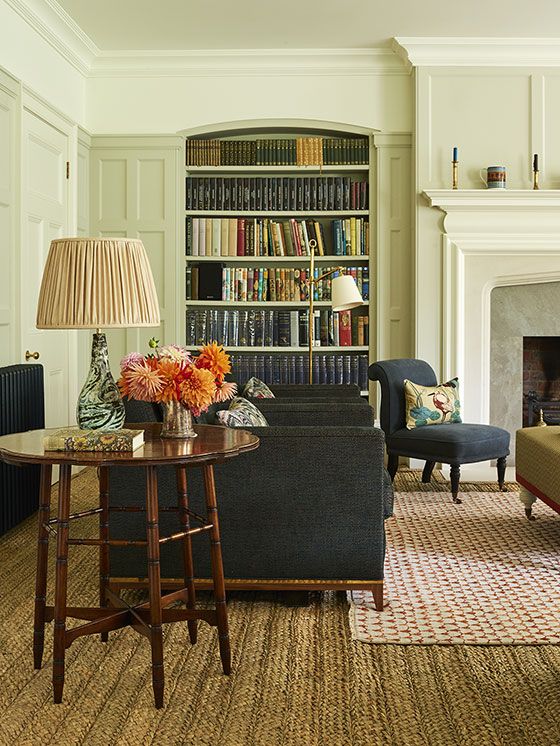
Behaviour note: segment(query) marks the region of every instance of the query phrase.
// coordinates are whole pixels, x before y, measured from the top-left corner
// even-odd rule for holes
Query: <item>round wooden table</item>
[[[152,680],[156,707],[163,707],[164,685],[162,623],[187,620],[191,643],[196,643],[198,619],[217,627],[222,664],[225,675],[230,673],[231,660],[218,514],[213,465],[258,447],[259,439],[248,431],[201,425],[195,427],[198,437],[191,439],[165,439],[160,437],[161,423],[148,423],[132,426],[144,430],[145,444],[133,452],[88,452],[44,451],[43,440],[49,430],[37,430],[0,437],[0,458],[10,464],[41,464],[41,477],[34,627],[34,666],[41,669],[43,653],[45,623],[54,620],[53,675],[54,703],[61,703],[63,694],[65,650],[80,636],[100,633],[102,641],[107,641],[109,631],[129,626],[150,639],[152,655]],[[109,513],[125,508],[109,507],[108,466],[143,467],[146,471],[146,493],[145,508],[126,508],[146,512],[146,540],[135,541],[109,539]],[[109,588],[109,547],[111,545],[147,546],[149,602],[130,606]],[[67,583],[68,545],[98,545],[100,572],[100,607],[67,607]],[[215,609],[196,610],[191,535],[202,532],[209,532]],[[158,522],[159,514],[156,467],[163,465],[175,465],[177,476],[179,531],[171,536],[160,537]],[[70,515],[70,487],[72,466],[98,467],[99,476],[99,507]],[[160,543],[182,540],[185,585],[183,589],[161,596]],[[188,508],[186,467],[199,466],[203,469],[207,515],[201,517]],[[98,513],[100,520],[99,538],[69,539],[69,521]],[[55,606],[46,606],[48,543],[50,533],[56,534]],[[50,518],[52,465],[60,466],[57,518]],[[66,617],[86,620],[85,624],[66,630]],[[176,601],[183,601],[186,608],[167,608]],[[191,518],[200,525],[191,527]]]

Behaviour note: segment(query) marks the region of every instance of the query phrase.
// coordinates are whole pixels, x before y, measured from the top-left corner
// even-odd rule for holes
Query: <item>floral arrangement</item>
[[[198,355],[194,356],[185,348],[174,344],[159,347],[159,340],[151,339],[149,343],[152,353],[145,355],[135,352],[129,353],[121,362],[121,375],[118,385],[122,395],[137,400],[161,403],[180,401],[196,416],[207,410],[210,404],[225,401],[233,397],[237,390],[236,384],[224,381],[225,375],[231,371],[230,357],[221,346],[214,342],[201,347]]]

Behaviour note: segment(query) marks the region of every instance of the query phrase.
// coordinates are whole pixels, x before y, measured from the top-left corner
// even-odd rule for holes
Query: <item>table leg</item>
[[[33,652],[35,669],[41,669],[43,655],[46,596],[48,555],[49,532],[46,527],[50,517],[51,484],[52,472],[52,465],[45,464],[41,466],[38,524],[38,536],[34,620],[34,629]]]
[[[108,467],[102,466],[99,469],[99,506],[101,509],[99,516],[99,538],[104,541],[108,541],[109,537],[109,504],[108,481],[109,480]],[[100,607],[107,607],[108,605],[105,592],[109,581],[109,546],[106,544],[101,544],[99,548],[99,601]],[[102,632],[100,636],[103,642],[108,642],[108,632]]]
[[[188,609],[194,609],[196,604],[196,597],[194,581],[194,569],[193,565],[191,536],[190,535],[183,538],[182,545],[184,576],[185,587],[187,591],[187,601],[186,605]],[[176,469],[177,480],[178,502],[180,526],[182,531],[188,531],[190,527],[190,523],[188,511],[189,506],[188,501],[187,478],[186,466],[180,464]],[[193,645],[197,642],[197,621],[193,619],[187,622],[190,640]]]
[[[57,554],[55,584],[54,626],[53,675],[54,703],[61,703],[63,694],[66,640],[67,575],[69,517],[71,476],[71,465],[63,463],[60,467],[58,497],[57,538]]]
[[[161,590],[159,530],[158,519],[159,514],[157,478],[156,466],[146,466],[146,518],[147,542],[150,615],[152,662],[152,679],[155,703],[156,708],[163,708],[164,681]]]
[[[213,465],[205,465],[203,467],[207,513],[208,519],[212,524],[210,532],[212,574],[213,578],[213,587],[215,600],[220,654],[224,673],[228,675],[231,671],[231,654],[229,638],[225,588],[222,559],[220,534]]]

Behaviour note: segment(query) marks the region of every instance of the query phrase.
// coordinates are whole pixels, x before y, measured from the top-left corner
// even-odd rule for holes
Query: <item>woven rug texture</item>
[[[394,516],[386,522],[387,552],[385,564],[386,605],[382,614],[375,610],[371,593],[360,591],[351,593],[350,619],[354,640],[373,643],[419,644],[560,644],[560,517],[539,500],[534,507],[535,522],[528,522],[516,491],[499,492],[496,485],[478,483],[479,492],[463,492],[463,505],[454,505],[449,493],[441,492],[442,483],[438,479],[436,491],[399,491],[395,497]],[[409,488],[411,479],[403,476]]]
[[[366,645],[352,641],[348,620],[348,606],[344,594],[316,594],[307,608],[284,606],[281,594],[238,593],[228,596],[233,656],[233,675],[226,677],[221,674],[215,630],[201,624],[197,646],[189,646],[186,624],[168,625],[165,637],[165,707],[157,712],[152,703],[149,642],[128,628],[110,634],[108,645],[96,637],[79,638],[67,651],[64,702],[52,705],[52,625],[48,625],[43,670],[34,671],[32,663],[32,631],[36,538],[36,520],[34,516],[0,539],[0,745],[174,746],[180,744],[203,746],[554,746],[560,744],[560,647],[551,645],[494,647]],[[70,548],[69,597],[70,603],[95,603],[97,595],[97,550],[80,547]],[[86,472],[72,481],[73,511],[92,507],[96,501],[94,473]],[[71,530],[75,535],[95,535],[96,521],[93,517]],[[49,598],[54,589],[49,575]]]

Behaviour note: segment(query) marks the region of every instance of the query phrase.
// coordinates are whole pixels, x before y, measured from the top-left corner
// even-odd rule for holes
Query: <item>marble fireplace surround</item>
[[[431,190],[423,193],[429,205],[444,212],[442,243],[443,286],[442,291],[442,379],[458,375],[460,380],[464,420],[470,422],[490,423],[491,295],[493,288],[560,282],[560,190]],[[556,306],[551,312],[558,315],[555,334],[560,335],[560,315]],[[499,413],[492,411],[494,424],[503,424],[498,421]],[[546,326],[551,327],[550,319],[546,319]]]

